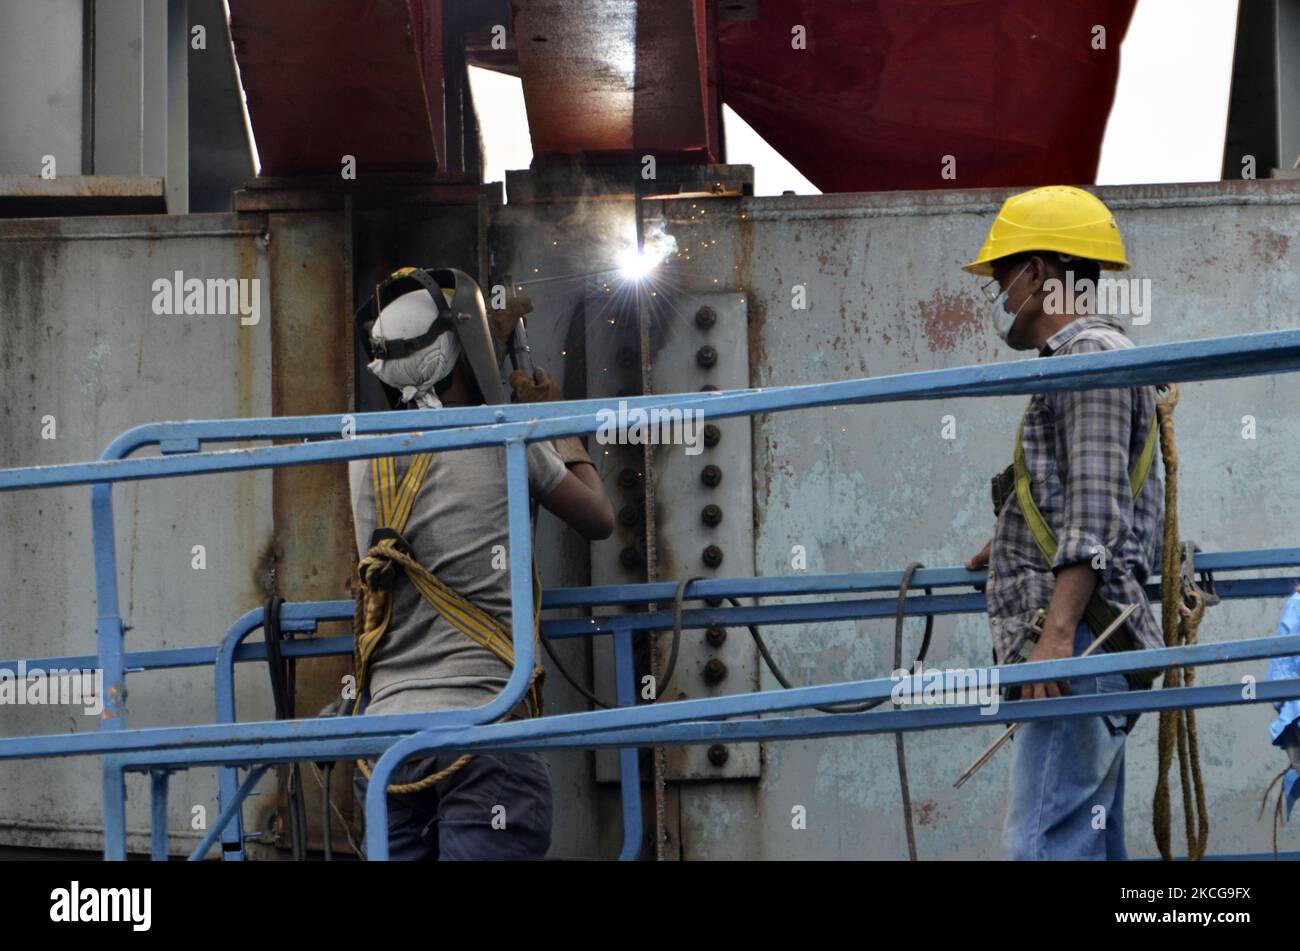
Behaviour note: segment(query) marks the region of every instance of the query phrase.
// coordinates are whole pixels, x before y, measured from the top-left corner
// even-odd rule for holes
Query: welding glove
[[[536,368],[532,380],[523,370],[516,370],[510,376],[509,381],[514,391],[518,403],[534,403],[563,400],[563,395],[549,374],[543,368]],[[573,436],[554,439],[553,444],[566,466],[581,463],[593,464],[580,437]]]
[[[531,299],[525,296],[517,296],[507,302],[506,306],[500,310],[491,310],[488,315],[494,340],[498,353],[503,353],[520,319],[533,310]]]
[[[533,403],[564,400],[563,395],[547,371],[540,367],[535,370],[532,379],[524,370],[516,370],[509,376],[509,382],[515,393],[517,403]]]

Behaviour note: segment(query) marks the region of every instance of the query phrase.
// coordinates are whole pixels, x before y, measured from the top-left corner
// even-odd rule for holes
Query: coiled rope
[[[1153,801],[1153,831],[1162,859],[1172,860],[1171,803],[1169,776],[1175,747],[1178,755],[1188,859],[1195,861],[1204,857],[1208,839],[1209,826],[1194,709],[1175,709],[1161,712],[1159,717],[1157,781]],[[1205,610],[1205,600],[1195,585],[1183,590],[1177,500],[1178,476],[1178,457],[1174,429],[1173,414],[1179,398],[1178,386],[1171,384],[1163,397],[1158,395],[1156,407],[1159,424],[1161,451],[1165,472],[1165,510],[1161,578],[1163,640],[1167,647],[1194,645]],[[1167,689],[1194,685],[1194,668],[1178,666],[1165,671],[1162,686]]]

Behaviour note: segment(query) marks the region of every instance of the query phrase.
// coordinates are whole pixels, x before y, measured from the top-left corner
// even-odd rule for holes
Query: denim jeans
[[[417,793],[388,794],[389,852],[391,861],[506,860],[541,860],[551,845],[552,796],[549,764],[535,751],[476,755],[464,768],[431,788]],[[392,784],[411,783],[453,763],[458,754],[442,754],[406,762],[392,773]],[[357,771],[353,784],[359,802],[364,803],[368,781]]]
[[[1024,722],[1014,737],[1009,806],[1004,829],[1004,846],[1008,858],[1015,860],[1126,860],[1123,824],[1125,740],[1138,716],[1122,714]],[[1129,686],[1123,674],[1074,678],[1069,681],[1071,695],[1127,691]],[[1095,638],[1086,624],[1078,625],[1073,654],[1080,655]]]

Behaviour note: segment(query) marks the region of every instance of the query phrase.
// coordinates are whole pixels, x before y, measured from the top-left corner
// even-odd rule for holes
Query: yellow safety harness
[[[432,453],[416,454],[399,483],[393,456],[371,459],[371,475],[379,529],[373,544],[356,565],[353,578],[356,603],[354,619],[354,661],[357,697],[351,712],[357,715],[369,685],[369,665],[391,621],[393,584],[400,568],[428,604],[459,631],[497,656],[513,670],[516,662],[511,629],[444,583],[412,557],[401,536],[409,520],[414,502],[432,463]],[[473,758],[469,754],[459,757],[452,765],[415,783],[389,785],[389,793],[405,793],[425,790],[458,771]],[[541,665],[533,669],[526,699],[531,717],[542,715]],[[534,638],[539,630],[541,589],[535,562],[533,566]],[[358,759],[358,766],[368,779],[371,773],[366,763]]]
[[[1015,491],[1019,506],[1041,555],[1049,567],[1054,563],[1059,546],[1057,537],[1033,500],[1031,489],[1031,480],[1022,443],[1025,418],[1033,403],[1032,398],[1017,432],[1014,450]],[[1158,439],[1158,420],[1154,414],[1150,429],[1142,451],[1129,470],[1132,498],[1136,501],[1149,475],[1155,456]],[[1084,610],[1084,617],[1095,637],[1105,631],[1117,617],[1117,612],[1095,589]],[[1130,650],[1135,646],[1126,630],[1122,629],[1113,634],[1109,642],[1118,650]]]

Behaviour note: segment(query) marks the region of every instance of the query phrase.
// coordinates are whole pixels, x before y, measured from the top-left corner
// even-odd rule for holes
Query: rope
[[[895,732],[895,747],[906,836],[910,861],[917,861],[917,855],[903,733]],[[919,561],[907,564],[900,582],[895,621],[893,661],[895,670],[901,669],[905,601],[915,570],[924,567]],[[791,689],[793,685],[779,668],[755,625],[749,623],[747,627],[766,665],[783,688]],[[817,711],[833,714],[863,713],[882,704],[888,697],[852,705],[815,707]],[[934,618],[927,613],[922,642],[912,668],[924,661],[931,643]],[[734,606],[741,607],[740,601],[729,597],[728,601]],[[926,587],[924,591],[928,595],[932,594],[932,588]]]
[[[368,551],[354,572],[354,597],[353,636],[358,647],[355,664],[359,673],[357,687],[358,699],[367,685],[365,673],[367,654],[360,649],[368,632],[386,630],[391,612],[391,577],[399,565],[427,602],[433,603],[433,597],[439,595],[453,603],[461,603],[476,613],[479,609],[437,579],[410,556],[389,544],[381,543]],[[398,795],[422,792],[456,774],[474,758],[472,754],[463,754],[448,766],[415,782],[388,785],[387,794]],[[487,628],[477,636],[462,631],[513,667],[515,658],[507,632],[495,630],[491,624],[472,618],[480,628]],[[538,663],[533,669],[525,692],[534,716],[541,714],[539,682],[545,669]],[[534,631],[539,629],[540,607],[539,582],[534,564]],[[355,764],[368,782],[372,772],[364,759],[358,759]],[[370,651],[377,647],[377,639],[371,638]],[[502,722],[512,714],[508,713],[493,722]]]
[[[398,795],[422,792],[449,778],[459,772],[474,759],[474,754],[462,754],[448,766],[415,782],[400,784],[388,784],[387,794]],[[366,761],[358,758],[356,765],[368,782],[371,777],[371,771]],[[535,667],[527,689],[531,690],[542,668]],[[510,712],[492,722],[500,723],[509,718]]]
[[[1290,767],[1286,767],[1275,776],[1266,788],[1261,799],[1260,810],[1258,818],[1262,819],[1269,795],[1273,788],[1282,782],[1279,788],[1274,810],[1272,825],[1272,848],[1274,861],[1278,860],[1278,839],[1282,818],[1282,810],[1285,787],[1284,779]]]
[[[1171,797],[1168,775],[1176,748],[1178,757],[1188,858],[1195,862],[1205,855],[1209,826],[1194,709],[1176,709],[1161,712],[1159,717],[1157,782],[1153,802],[1153,831],[1162,859],[1172,860]],[[1193,585],[1183,590],[1177,502],[1178,462],[1173,416],[1179,397],[1178,387],[1172,384],[1163,398],[1157,397],[1156,410],[1159,423],[1161,451],[1165,472],[1165,510],[1161,578],[1163,640],[1167,647],[1194,645],[1205,610],[1205,599]],[[1163,687],[1167,689],[1194,685],[1195,673],[1191,667],[1172,667],[1164,673]]]

